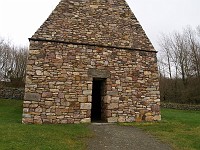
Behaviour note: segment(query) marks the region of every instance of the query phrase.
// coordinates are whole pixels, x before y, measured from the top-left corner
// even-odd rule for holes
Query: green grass
[[[53,125],[27,125],[21,124],[22,108],[22,101],[10,100],[0,100],[0,150],[39,150],[82,150],[86,149],[86,140],[93,135],[92,134],[85,124],[81,124]],[[200,111],[188,111],[178,110],[162,109],[162,121],[155,123],[125,123],[122,125],[132,125],[143,129],[156,136],[163,141],[168,143],[173,146],[174,149],[181,150],[200,150]]]
[[[86,139],[92,135],[90,131],[87,127],[87,125],[82,124],[52,125],[25,125],[21,123],[22,109],[22,101],[10,100],[0,100],[0,150],[57,150],[81,150],[86,149]]]
[[[200,111],[188,111],[180,110],[162,109],[162,120],[161,122],[153,123],[133,123],[123,124],[126,125],[132,125],[141,128],[146,131],[156,136],[163,141],[169,143],[174,149],[179,150],[200,150]]]

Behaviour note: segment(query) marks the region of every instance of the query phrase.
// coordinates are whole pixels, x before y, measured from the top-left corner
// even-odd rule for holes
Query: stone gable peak
[[[154,51],[154,49],[150,41],[142,28],[142,27],[129,7],[125,0],[61,0],[60,2],[54,10],[40,28],[34,34],[31,39],[38,40],[48,40],[72,43],[84,44],[97,45],[118,47],[122,48],[139,49],[143,50]]]

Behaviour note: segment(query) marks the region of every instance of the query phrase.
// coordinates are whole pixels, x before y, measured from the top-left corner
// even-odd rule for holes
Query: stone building
[[[27,68],[27,72],[25,92],[23,107],[23,123],[34,123],[38,124],[47,123],[75,123],[101,121],[102,122],[122,122],[147,121],[161,120],[160,111],[159,87],[156,52],[141,26],[125,1],[126,0],[62,0],[44,23],[30,39],[30,48]]]

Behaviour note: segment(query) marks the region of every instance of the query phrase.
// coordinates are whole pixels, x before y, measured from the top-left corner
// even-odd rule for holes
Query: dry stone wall
[[[24,96],[24,88],[15,88],[7,87],[4,87],[0,88],[0,98],[8,99],[12,99],[23,100]]]
[[[29,54],[29,58],[27,66],[27,73],[23,114],[23,123],[35,123],[39,124],[44,123],[70,123],[91,122],[92,90],[92,83],[93,79],[97,74],[101,74],[101,76],[106,76],[106,93],[104,98],[105,110],[105,117],[107,122],[120,122],[149,121],[160,120],[160,105],[158,75],[156,59],[156,53],[154,52],[137,51],[114,48],[85,45],[68,44],[64,43],[40,41],[31,41],[31,45]]]
[[[200,111],[200,105],[196,105],[186,104],[170,103],[163,103],[162,101],[161,106],[163,108],[171,109],[186,110],[193,110]]]

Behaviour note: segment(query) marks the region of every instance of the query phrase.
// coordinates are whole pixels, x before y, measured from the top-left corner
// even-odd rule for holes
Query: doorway
[[[105,91],[105,87],[106,79],[100,78],[95,78],[93,79],[92,96],[92,104],[91,117],[91,121],[94,122],[103,122],[105,121],[105,117],[104,113],[105,109],[104,102]]]

